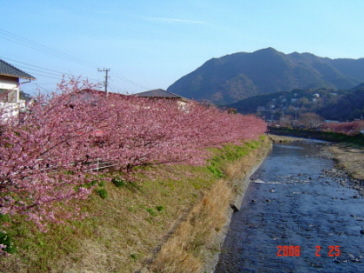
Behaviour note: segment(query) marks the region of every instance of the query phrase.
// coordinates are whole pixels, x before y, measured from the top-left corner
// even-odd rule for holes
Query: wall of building
[[[3,102],[18,103],[19,101],[19,79],[14,77],[11,77],[0,75],[0,94],[5,92],[11,90],[7,96],[7,100]]]

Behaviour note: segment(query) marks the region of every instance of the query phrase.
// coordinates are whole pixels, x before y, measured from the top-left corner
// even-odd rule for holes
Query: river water
[[[252,181],[249,186],[240,211],[234,213],[229,230],[223,246],[215,273],[240,272],[340,272],[364,272],[364,225],[364,199],[353,189],[342,185],[337,177],[329,174],[335,173],[334,165],[332,160],[321,156],[320,146],[325,144],[308,141],[302,141],[285,144],[275,144],[271,153],[252,177]]]

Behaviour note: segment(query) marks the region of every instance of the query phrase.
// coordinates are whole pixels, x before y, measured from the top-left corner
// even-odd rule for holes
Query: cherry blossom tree
[[[364,127],[364,121],[354,121],[350,122],[346,122],[338,123],[328,122],[324,124],[323,129],[324,131],[328,131],[350,135],[354,135],[360,133],[360,132]]]
[[[175,100],[154,100],[143,98],[95,91],[87,82],[81,82],[77,79],[72,79],[68,82],[62,81],[58,87],[58,91],[47,96],[39,96],[24,116],[7,120],[2,128],[0,139],[0,214],[24,214],[42,230],[46,230],[46,223],[50,221],[58,222],[80,215],[78,209],[67,210],[67,202],[88,197],[92,190],[83,186],[92,179],[88,174],[97,168],[98,162],[107,162],[125,174],[131,172],[135,166],[154,164],[173,164],[181,162],[198,165],[204,164],[208,154],[206,148],[219,146],[229,142],[237,143],[245,139],[253,139],[266,131],[266,124],[260,119],[254,116],[246,116],[225,112],[214,107],[207,107],[192,101],[185,107],[179,107]]]

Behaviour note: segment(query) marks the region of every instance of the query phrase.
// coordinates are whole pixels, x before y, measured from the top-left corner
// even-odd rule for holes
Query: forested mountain
[[[284,117],[287,119],[296,119],[301,115],[307,113],[315,113],[326,119],[333,120],[343,121],[359,119],[363,119],[364,115],[364,83],[351,89],[343,90],[339,90],[323,88],[317,89],[297,89],[287,92],[279,92],[260,95],[248,98],[232,104],[225,105],[225,107],[236,109],[239,113],[246,114],[256,114],[268,120],[279,120]]]
[[[344,96],[339,97],[336,102],[329,103],[329,104],[316,111],[318,114],[328,119],[339,120],[345,120],[364,119],[364,83],[354,88]]]
[[[327,88],[335,90],[346,89],[352,88],[364,81],[364,58],[355,60],[353,59],[337,59],[321,58],[309,53],[297,53],[285,54],[272,48],[268,48],[249,53],[242,52],[224,56],[220,58],[213,58],[194,71],[178,80],[168,88],[168,91],[175,93],[188,98],[193,98],[197,100],[209,100],[218,105],[231,103],[257,95],[297,89],[308,89]]]

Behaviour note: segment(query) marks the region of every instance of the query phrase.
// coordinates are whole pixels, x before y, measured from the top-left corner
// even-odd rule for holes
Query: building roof
[[[35,77],[31,76],[31,75],[17,68],[1,59],[0,60],[0,75],[2,75],[19,78],[27,79],[31,80],[35,80]]]
[[[155,90],[151,90],[139,93],[133,94],[133,95],[141,97],[162,98],[166,98],[179,99],[186,99],[181,96],[165,90],[161,89],[153,89]]]

